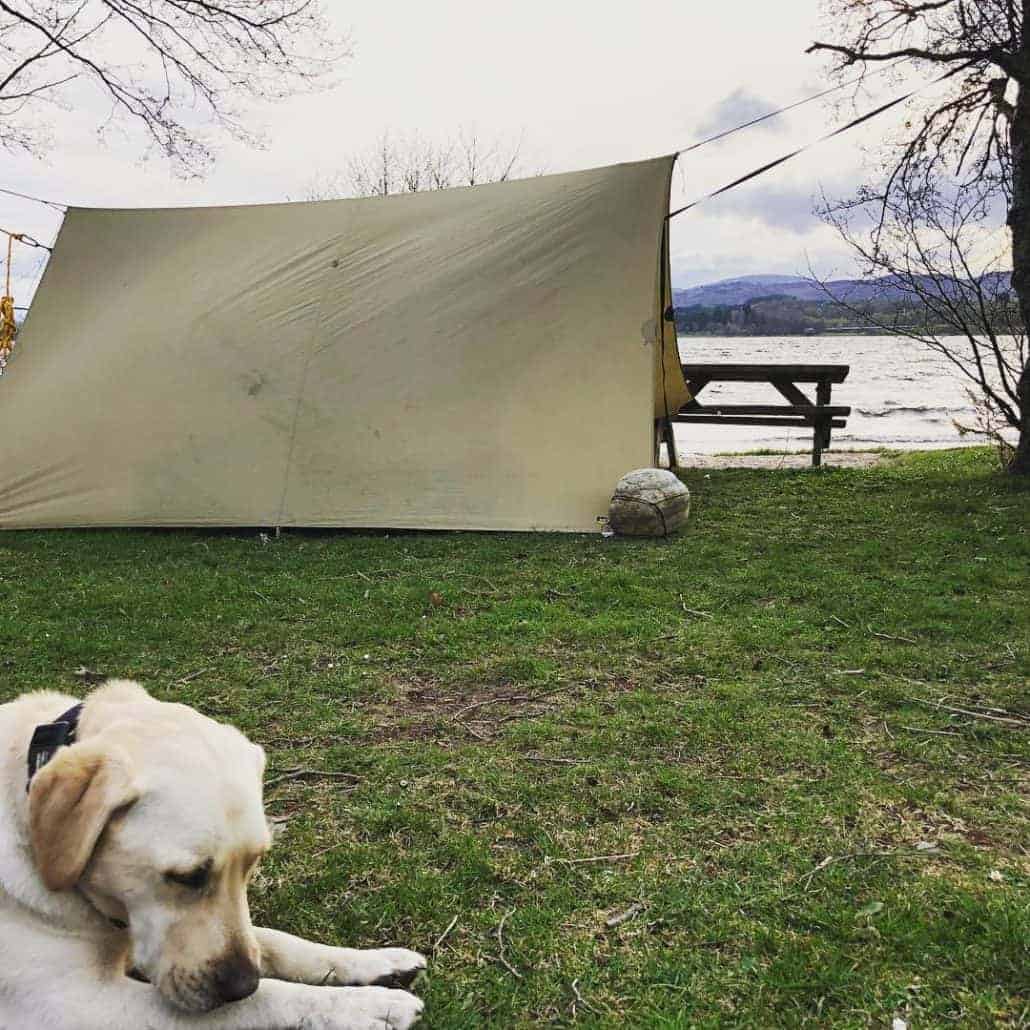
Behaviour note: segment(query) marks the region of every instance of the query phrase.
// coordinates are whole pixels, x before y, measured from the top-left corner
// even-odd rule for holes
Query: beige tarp
[[[664,230],[673,157],[588,171],[466,189],[375,199],[196,209],[70,210],[0,391],[0,527],[248,525],[593,531],[621,474],[654,461],[654,419],[686,398],[674,341],[661,317],[668,289]]]

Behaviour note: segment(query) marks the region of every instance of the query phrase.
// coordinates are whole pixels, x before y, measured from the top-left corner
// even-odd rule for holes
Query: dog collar
[[[28,753],[28,779],[26,790],[28,790],[34,775],[51,760],[61,747],[75,743],[79,720],[84,704],[78,703],[61,715],[58,719],[51,723],[39,725],[34,730]]]

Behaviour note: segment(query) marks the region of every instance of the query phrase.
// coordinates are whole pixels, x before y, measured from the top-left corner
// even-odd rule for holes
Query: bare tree
[[[836,41],[814,43],[809,51],[833,54],[839,74],[904,60],[920,65],[954,70],[943,95],[923,106],[906,127],[904,137],[889,151],[880,185],[863,191],[854,204],[836,210],[839,228],[842,213],[873,215],[859,250],[876,269],[938,277],[946,292],[967,287],[946,285],[948,268],[954,265],[954,281],[981,284],[985,279],[969,263],[968,238],[973,218],[986,216],[995,203],[1004,205],[1012,235],[1011,268],[1018,313],[1015,351],[1001,362],[1013,391],[1010,400],[1019,437],[1009,469],[1030,476],[1030,367],[1026,360],[1025,327],[1030,326],[1030,28],[1025,19],[1026,0],[824,0]],[[968,317],[974,305],[952,324],[972,343],[965,327],[986,329]],[[848,239],[856,243],[855,221],[846,222]],[[984,395],[995,405],[1003,398]]]
[[[240,105],[248,99],[277,99],[324,84],[335,63],[346,54],[346,46],[330,34],[318,0],[37,0],[0,0],[0,148],[38,152],[48,143],[43,115],[49,105],[67,106],[73,85],[91,84],[110,107],[110,119],[121,119],[142,129],[150,147],[165,153],[179,173],[196,174],[212,159],[211,145],[203,138],[203,123],[212,121],[238,139],[256,141],[241,123]]]
[[[350,159],[345,174],[332,176],[312,184],[307,193],[308,199],[326,199],[345,196],[362,197],[434,190],[508,180],[524,172],[521,163],[523,139],[511,142],[501,138],[483,138],[473,130],[462,130],[449,142],[439,143],[428,141],[418,135],[397,138],[385,132],[371,149]]]
[[[821,212],[862,260],[864,274],[880,284],[884,298],[896,299],[900,292],[908,303],[893,307],[897,315],[877,315],[875,305],[851,301],[837,289],[822,285],[835,304],[883,332],[913,340],[942,355],[964,382],[975,403],[977,425],[959,427],[961,431],[977,431],[997,441],[1007,462],[1013,457],[1002,430],[1019,431],[1025,417],[1018,384],[1028,361],[1028,339],[1018,303],[1012,292],[1008,270],[1010,246],[1004,226],[988,229],[992,195],[983,184],[959,190],[935,180],[910,191],[894,191],[887,197],[865,188],[850,200],[825,204]]]

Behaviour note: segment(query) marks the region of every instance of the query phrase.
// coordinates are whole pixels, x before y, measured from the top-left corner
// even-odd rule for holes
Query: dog
[[[424,957],[406,949],[357,950],[326,946],[251,924],[247,899],[247,884],[271,842],[261,799],[265,753],[234,728],[217,722],[184,705],[157,701],[134,681],[108,680],[82,701],[53,692],[30,693],[0,707],[0,1030],[405,1030],[419,1019],[423,1003],[405,989],[426,966]]]

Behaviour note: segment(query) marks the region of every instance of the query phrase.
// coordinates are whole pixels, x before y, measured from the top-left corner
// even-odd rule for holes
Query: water
[[[974,413],[963,378],[944,356],[910,340],[865,335],[836,337],[680,337],[679,346],[683,362],[755,362],[846,364],[852,369],[844,383],[833,387],[831,404],[852,406],[846,428],[833,430],[833,449],[865,449],[883,447],[898,449],[928,449],[982,444],[983,437],[959,434],[952,421],[973,425]],[[676,438],[683,451],[705,454],[761,449],[811,450],[812,430],[799,427],[769,427],[690,425],[676,425]],[[701,403],[788,403],[771,385],[759,383],[712,383],[700,394]],[[814,400],[815,384],[799,384],[801,389]]]

